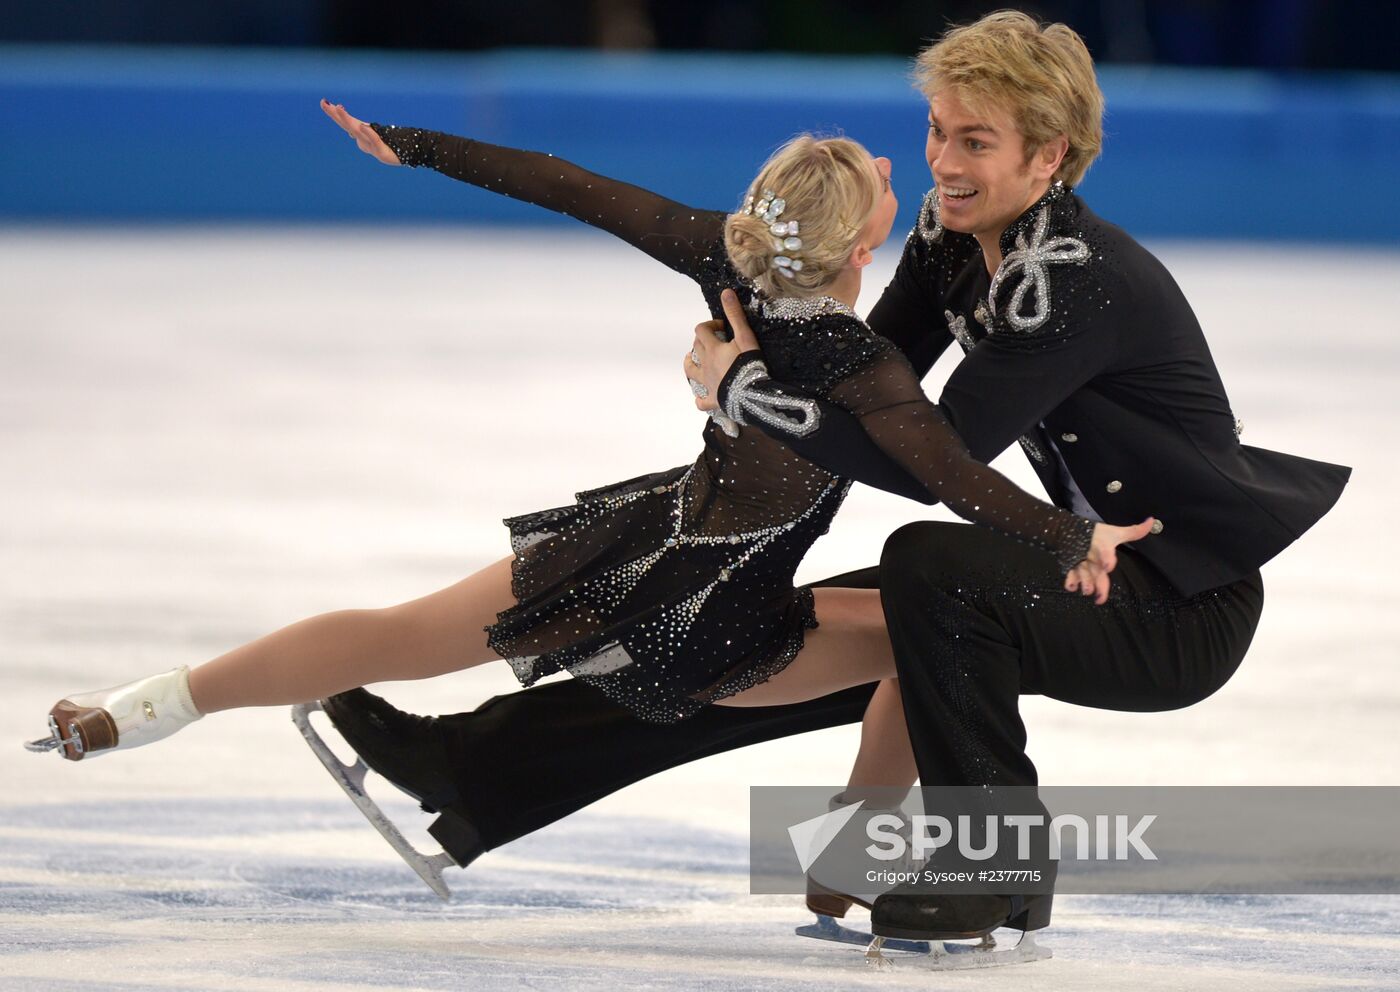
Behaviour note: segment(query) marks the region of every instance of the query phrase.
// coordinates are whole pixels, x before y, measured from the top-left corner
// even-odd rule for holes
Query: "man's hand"
[[[321,109],[349,135],[356,140],[357,146],[363,151],[385,164],[396,166],[401,165],[400,159],[382,140],[369,124],[359,120],[348,114],[343,105],[334,105],[322,98]]]
[[[1140,540],[1150,533],[1155,518],[1150,517],[1138,524],[1124,527],[1099,523],[1095,525],[1089,556],[1067,574],[1064,585],[1067,591],[1078,592],[1085,596],[1093,596],[1097,605],[1103,605],[1107,600],[1110,588],[1109,574],[1115,569],[1117,560],[1116,549],[1119,544]]]
[[[726,342],[718,336],[724,323],[715,319],[696,325],[693,348],[683,359],[685,374],[696,394],[695,405],[700,411],[710,411],[718,408],[719,387],[730,367],[741,352],[758,350],[758,343],[735,293],[726,289],[722,294],[721,299],[725,314],[734,333],[733,341]]]

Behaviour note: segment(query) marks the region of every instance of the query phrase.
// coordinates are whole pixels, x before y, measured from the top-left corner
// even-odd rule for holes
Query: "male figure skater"
[[[1121,552],[1109,602],[1101,606],[1058,588],[1042,553],[975,526],[926,522],[906,525],[888,539],[878,568],[829,580],[829,585],[880,585],[910,733],[923,785],[1036,785],[1017,705],[1020,693],[1038,693],[1081,705],[1146,712],[1187,706],[1220,689],[1239,665],[1259,620],[1263,597],[1259,568],[1316,522],[1339,497],[1350,469],[1245,446],[1200,327],[1177,286],[1159,262],[1118,228],[1098,218],[1072,190],[1099,152],[1103,103],[1089,54],[1073,30],[1003,11],[951,32],[918,56],[917,77],[930,106],[927,157],[935,183],[889,288],[870,314],[870,325],[899,346],[922,375],[955,339],[967,354],[941,393],[940,407],[978,460],[989,461],[1018,439],[1055,504],[1112,524],[1157,517],[1155,534]],[[460,864],[664,768],[739,746],[860,719],[873,687],[862,687],[799,705],[758,709],[712,708],[674,725],[644,725],[579,682],[562,682],[492,699],[473,713],[432,719],[403,714],[362,690],[334,698],[326,708],[351,744],[376,768],[442,814],[431,829]],[[735,342],[722,343],[702,324],[687,371],[743,430],[764,430],[832,472],[919,497],[917,486],[860,437],[867,426],[827,403],[800,429],[772,413],[774,393],[795,391],[770,380],[741,311],[730,305]],[[939,938],[986,932],[1006,922],[1032,930],[1049,922],[1050,897],[891,892],[874,903],[873,930],[885,936]]]

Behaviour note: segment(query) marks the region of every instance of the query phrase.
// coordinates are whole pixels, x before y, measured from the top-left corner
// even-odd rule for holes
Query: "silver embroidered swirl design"
[[[941,221],[938,193],[936,188],[928,192],[920,210],[916,229],[920,237],[928,244],[940,242],[944,230]]]
[[[737,373],[728,389],[725,412],[732,420],[746,426],[752,418],[793,436],[806,437],[817,429],[820,419],[819,409],[815,401],[807,398],[788,397],[761,392],[753,388],[756,381],[768,378],[769,373],[764,361],[753,361],[746,365]],[[801,414],[801,421],[795,421],[784,413]]]
[[[1055,264],[1082,263],[1090,257],[1089,249],[1083,241],[1067,236],[1046,239],[1051,213],[1047,205],[1039,212],[1028,242],[1024,231],[1016,235],[1016,249],[1006,255],[993,278],[988,293],[988,302],[993,316],[997,315],[997,294],[1003,283],[1014,274],[1021,273],[1022,278],[1013,291],[1006,312],[1006,323],[1012,330],[1024,333],[1035,330],[1049,318],[1050,300],[1048,267]],[[1027,292],[1035,293],[1035,311],[1029,318],[1020,312]]]
[[[966,328],[966,318],[961,315],[956,315],[950,310],[945,310],[945,317],[951,333],[965,351],[970,351],[977,342]]]

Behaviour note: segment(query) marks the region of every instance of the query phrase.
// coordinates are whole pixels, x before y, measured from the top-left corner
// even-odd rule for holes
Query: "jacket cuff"
[[[719,386],[717,398],[717,402],[721,410],[725,411],[731,418],[737,420],[730,411],[730,391],[740,372],[747,366],[756,362],[763,366],[763,360],[761,351],[754,350],[740,353],[728,369]],[[766,374],[766,365],[763,370]]]

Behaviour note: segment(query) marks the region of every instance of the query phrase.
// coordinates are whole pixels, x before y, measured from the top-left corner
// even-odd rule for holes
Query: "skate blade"
[[[926,970],[941,971],[964,970],[999,967],[1050,959],[1053,955],[1049,948],[1038,945],[1033,934],[1027,932],[1011,947],[999,947],[991,934],[974,944],[949,941],[932,941],[929,952],[922,954],[900,955],[897,959],[884,957],[882,950],[892,949],[893,940],[875,937],[865,955],[867,966],[878,971],[892,970],[895,960]]]
[[[457,864],[445,851],[429,857],[413,847],[367,793],[364,785],[368,767],[360,758],[352,765],[345,765],[331,750],[309,722],[309,714],[323,710],[319,702],[292,706],[292,720],[322,765],[365,817],[399,855],[443,901],[451,900],[451,892],[443,878],[443,869]]]
[[[45,753],[51,751],[58,751],[70,745],[74,747],[76,753],[81,755],[83,750],[83,744],[76,731],[72,729],[72,737],[65,738],[54,716],[50,714],[48,718],[50,733],[48,737],[24,742],[25,749],[34,753]]]
[[[869,945],[874,938],[870,933],[851,929],[837,922],[833,917],[823,914],[817,914],[816,923],[796,928],[795,934],[799,936],[865,947]],[[883,947],[888,950],[915,953],[928,953],[931,949],[928,941],[890,939],[885,941]]]
[[[44,753],[58,749],[71,742],[52,736],[49,737],[36,740],[24,742],[24,748],[30,752],[39,753]]]

